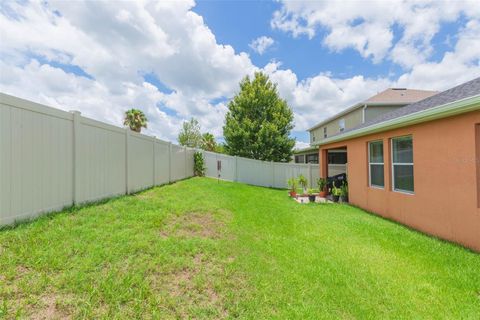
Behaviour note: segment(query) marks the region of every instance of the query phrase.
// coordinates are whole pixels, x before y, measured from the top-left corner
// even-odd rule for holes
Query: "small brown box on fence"
[[[217,169],[218,179],[220,179],[221,175],[221,171],[222,165],[221,160],[217,160]]]

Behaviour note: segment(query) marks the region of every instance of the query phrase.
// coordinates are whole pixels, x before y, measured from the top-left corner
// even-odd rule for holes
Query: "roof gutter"
[[[362,136],[413,125],[419,123],[430,121],[469,112],[477,110],[480,110],[480,94],[424,110],[396,118],[372,125],[347,132],[343,134],[325,139],[311,145],[319,146],[327,144],[346,140]]]

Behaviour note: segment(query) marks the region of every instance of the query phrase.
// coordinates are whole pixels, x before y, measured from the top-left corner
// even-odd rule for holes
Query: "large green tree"
[[[240,91],[229,103],[223,130],[225,141],[225,149],[228,154],[269,161],[286,162],[290,161],[293,151],[295,140],[288,136],[293,127],[293,113],[285,100],[280,98],[275,84],[271,82],[266,74],[257,71],[252,80],[247,76],[240,82]]]
[[[141,110],[132,108],[132,109],[126,111],[125,114],[124,121],[124,125],[129,127],[132,130],[136,132],[141,132],[141,127],[147,128],[147,124],[148,120],[145,115]]]
[[[182,128],[178,136],[178,141],[180,145],[189,147],[194,148],[200,148],[202,145],[202,136],[200,130],[200,126],[199,122],[195,118],[191,118],[192,120],[183,122]]]

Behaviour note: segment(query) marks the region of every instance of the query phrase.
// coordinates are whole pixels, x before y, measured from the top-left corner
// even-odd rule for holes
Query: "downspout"
[[[365,118],[367,106],[367,104],[364,104],[363,108],[362,109],[362,124],[365,123],[366,118],[365,120]]]

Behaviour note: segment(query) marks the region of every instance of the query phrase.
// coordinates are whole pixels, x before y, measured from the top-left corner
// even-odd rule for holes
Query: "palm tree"
[[[125,112],[124,125],[130,127],[130,129],[136,132],[140,133],[142,127],[147,128],[147,122],[148,120],[145,115],[141,110],[133,108]]]
[[[209,151],[215,152],[217,148],[217,144],[213,135],[213,134],[207,132],[202,135],[202,149]]]

